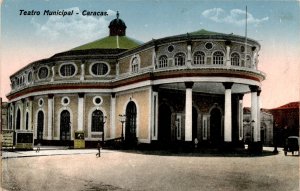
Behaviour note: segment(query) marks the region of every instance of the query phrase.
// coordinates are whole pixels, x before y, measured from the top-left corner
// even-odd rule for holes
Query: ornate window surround
[[[175,54],[174,57],[174,65],[177,66],[185,66],[186,64],[186,54],[183,52],[179,52]],[[184,55],[184,57],[181,56]],[[183,58],[183,60],[180,59]]]
[[[194,51],[193,58],[193,65],[202,65],[206,64],[206,55],[204,51],[196,51],[195,53]],[[196,57],[200,55],[203,56],[203,60],[201,56],[200,59],[199,59]]]
[[[38,68],[37,76],[39,80],[43,80],[47,79],[50,75],[50,70],[49,66],[45,65],[43,65]],[[40,70],[43,68],[47,68],[47,72],[48,72],[47,76],[44,78],[40,78],[40,74],[39,76]]]
[[[232,67],[233,66],[240,66],[241,64],[240,59],[241,57],[239,53],[237,52],[233,52],[232,54],[231,52],[230,58]]]
[[[157,68],[164,68],[168,67],[168,59],[167,55],[161,55],[160,57],[159,55]]]
[[[212,64],[215,65],[224,65],[225,58],[225,54],[224,52],[220,50],[217,50],[213,52],[212,55]],[[216,56],[214,55],[219,53],[223,54],[222,55],[222,56],[220,55],[216,55]]]
[[[60,77],[65,78],[69,78],[74,77],[77,73],[78,69],[77,65],[73,62],[66,62],[61,64],[60,65],[58,71],[58,72],[60,76]],[[71,75],[67,75],[65,76],[61,74],[61,68],[66,65],[73,65],[75,68],[75,72]]]
[[[141,60],[139,55],[137,54],[135,54],[135,56],[134,54],[130,60],[130,72],[133,73],[138,73],[140,69],[140,62]],[[135,62],[136,59],[136,63],[132,63]]]
[[[89,72],[92,76],[97,77],[101,77],[105,76],[109,74],[111,69],[109,64],[107,62],[99,61],[94,61],[96,62],[92,62],[89,67]],[[105,64],[106,65],[108,69],[106,73],[101,75],[97,75],[92,72],[92,68],[95,64],[99,64],[97,63]]]

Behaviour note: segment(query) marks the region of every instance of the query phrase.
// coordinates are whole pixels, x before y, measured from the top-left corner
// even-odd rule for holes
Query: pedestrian
[[[100,140],[97,145],[98,154],[97,152],[96,157],[99,156],[97,157],[101,157],[101,152],[100,154],[101,147]]]
[[[38,141],[36,152],[39,152],[40,150],[41,143],[39,142]]]
[[[198,146],[198,139],[196,137],[194,140],[194,146],[196,150]]]

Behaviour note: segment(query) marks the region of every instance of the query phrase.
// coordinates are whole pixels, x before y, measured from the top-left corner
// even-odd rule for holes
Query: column
[[[29,123],[29,130],[34,130],[33,125],[33,117],[34,119],[33,114],[33,106],[32,102],[34,98],[35,97],[31,96],[29,98],[29,108],[30,112]]]
[[[84,80],[85,70],[85,65],[83,64],[81,64],[81,73],[80,80],[83,81]]]
[[[227,142],[231,142],[232,140],[232,111],[231,94],[231,88],[233,84],[232,82],[224,82],[223,85],[225,88],[225,112],[224,117],[225,115],[224,122],[224,141]]]
[[[152,113],[151,111],[152,117],[151,119],[152,123],[152,128],[151,128],[152,130],[151,135],[152,133],[151,139],[153,140],[157,140],[158,138],[158,92],[159,86],[157,85],[153,85],[152,88]]]
[[[251,62],[252,66],[251,68],[256,69],[257,69],[256,65],[257,55],[257,51],[256,47],[252,47],[253,55],[252,64]]]
[[[191,45],[192,44],[188,43],[187,48],[187,65],[188,67],[191,66],[192,62],[191,64],[192,58],[192,54]]]
[[[260,96],[261,90],[262,89],[258,88],[257,95],[257,130],[258,128],[257,135],[257,140],[260,141],[261,141],[261,122],[260,117],[261,111],[260,113],[261,105],[261,101]]]
[[[192,89],[194,82],[185,82],[186,89],[186,93],[185,110],[185,141],[192,141]]]
[[[238,95],[239,99],[239,109],[238,116],[239,114],[238,118],[239,122],[238,120],[239,137],[239,141],[242,141],[243,139],[243,133],[244,135],[243,130],[243,97],[244,95],[242,94],[240,94]]]
[[[79,131],[83,131],[84,129],[83,130],[83,125],[84,109],[84,93],[78,93],[78,126],[77,130]]]
[[[55,67],[53,65],[52,67],[51,70],[52,68],[52,73],[51,82],[53,82],[55,77]]]
[[[112,93],[111,96],[111,108],[110,121],[111,125],[110,123],[111,129],[110,127],[111,133],[110,131],[111,138],[115,138],[117,136],[115,135],[116,127],[115,129],[116,123],[115,125],[116,119],[116,102],[115,93]]]
[[[153,49],[152,56],[152,65],[155,70],[157,68],[156,63],[156,55],[157,57],[156,53],[158,48],[156,44],[155,45]]]
[[[231,66],[230,53],[230,47],[228,44],[226,47],[226,66]]]
[[[49,94],[48,97],[48,138],[46,139],[51,140],[52,140],[53,136],[52,138],[53,131],[52,133],[53,125],[53,99],[54,95],[53,94]]]
[[[226,66],[231,66],[230,53],[230,51],[231,41],[227,40],[226,42],[225,40],[226,50]]]
[[[255,142],[259,141],[257,139],[258,131],[257,126],[258,118],[257,120],[258,115],[257,112],[258,114],[257,110],[258,112],[257,105],[258,107],[257,98],[257,94],[258,86],[252,86],[250,85],[249,87],[251,91],[251,121],[254,123],[251,123],[252,133],[253,141]]]

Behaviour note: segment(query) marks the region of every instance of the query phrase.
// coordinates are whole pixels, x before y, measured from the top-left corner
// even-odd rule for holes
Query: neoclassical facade
[[[260,90],[261,83],[265,78],[265,74],[257,69],[260,45],[257,41],[237,35],[212,32],[204,30],[152,40],[146,43],[142,43],[126,36],[126,24],[118,16],[109,25],[110,32],[109,36],[62,53],[58,53],[51,57],[33,62],[11,75],[11,91],[8,95],[8,129],[28,131],[33,131],[35,140],[42,141],[48,144],[63,144],[74,141],[75,131],[84,131],[85,142],[95,142],[99,140],[109,140],[124,137],[125,143],[137,143],[171,145],[175,143],[191,143],[197,138],[200,145],[236,145],[244,141],[243,124],[243,94],[251,94],[251,121],[253,121],[253,142],[260,142]],[[125,116],[126,120],[123,125],[120,121],[120,115]]]

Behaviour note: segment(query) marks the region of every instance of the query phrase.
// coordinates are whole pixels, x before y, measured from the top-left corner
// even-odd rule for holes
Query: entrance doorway
[[[158,141],[162,143],[169,143],[171,140],[171,111],[169,106],[165,104],[162,104],[159,108],[158,128]]]
[[[221,128],[222,124],[221,125],[222,116],[220,110],[217,108],[213,108],[210,114],[210,137],[212,144],[214,144],[216,145],[223,141],[222,140]]]
[[[125,135],[125,140],[127,144],[135,144],[137,140],[136,133],[136,129],[137,113],[137,109],[135,103],[132,101],[130,101],[127,106],[126,109],[126,118]]]
[[[69,111],[65,110],[61,112],[60,119],[60,140],[64,141],[69,140],[71,140],[70,127],[71,126],[70,115]]]
[[[41,111],[38,112],[37,125],[37,140],[43,140],[43,136],[44,120],[44,113]]]

